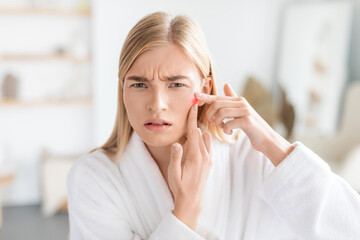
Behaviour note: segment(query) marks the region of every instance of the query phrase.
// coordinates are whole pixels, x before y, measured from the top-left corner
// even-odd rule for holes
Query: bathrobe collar
[[[174,203],[169,189],[158,166],[146,147],[145,144],[135,131],[134,131],[131,136],[128,144],[119,162],[119,166],[121,174],[132,198],[140,218],[140,219],[144,219],[145,228],[150,231],[155,229],[158,224],[161,220],[163,216],[174,209]]]

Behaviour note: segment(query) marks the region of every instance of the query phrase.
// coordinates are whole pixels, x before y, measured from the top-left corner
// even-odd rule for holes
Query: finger
[[[220,100],[222,101],[217,101],[212,104],[211,105],[207,111],[206,114],[206,116],[209,121],[210,122],[214,122],[214,120],[215,114],[220,110],[218,109],[227,108],[241,108],[246,106],[242,100],[236,101],[230,101]]]
[[[249,117],[242,117],[244,118],[240,118],[232,120],[231,120],[225,123],[223,129],[224,133],[231,135],[233,129],[237,129],[240,128],[246,132],[247,127],[248,125]]]
[[[181,164],[182,154],[183,150],[181,145],[178,143],[174,143],[171,147],[171,153],[170,162],[168,168],[168,177],[173,176],[178,183],[181,179]]]
[[[217,100],[228,100],[232,101],[237,100],[239,99],[234,99],[233,97],[225,96],[209,95],[204,93],[200,93],[196,92],[195,95],[198,100],[202,102],[210,104]]]
[[[187,139],[186,132],[178,141],[178,142],[182,147],[182,163],[184,159],[185,154],[186,156],[187,150]]]
[[[203,133],[202,133],[200,128],[198,128],[199,136],[199,148],[202,155],[207,154],[207,152],[204,141],[203,137]]]
[[[230,118],[238,118],[243,117],[250,114],[248,108],[244,107],[240,107],[242,108],[222,108],[218,110],[215,114],[213,118],[217,126],[218,126],[221,128],[223,128],[224,124],[223,123],[224,120]]]
[[[189,148],[196,147],[198,143],[198,128],[197,123],[198,105],[196,104],[194,104],[190,109],[188,116],[187,136],[187,140]]]
[[[225,96],[237,97],[237,95],[230,85],[231,84],[227,83],[224,85],[224,92]]]
[[[193,129],[197,130],[198,126],[197,125],[198,106],[198,104],[194,104],[190,109],[188,116],[188,121],[187,125],[188,129],[186,130],[191,131],[189,130]],[[187,134],[187,138],[189,138],[188,133]]]
[[[212,151],[211,150],[212,141],[211,143],[211,137],[210,133],[203,133],[203,138],[206,149],[208,154],[211,154]]]

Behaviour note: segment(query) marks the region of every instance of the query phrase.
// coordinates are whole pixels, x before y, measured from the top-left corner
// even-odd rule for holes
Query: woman
[[[360,197],[349,185],[332,172],[325,162],[299,142],[291,144],[275,132],[251,107],[244,98],[238,97],[227,83],[224,87],[225,97],[217,96],[214,76],[204,37],[196,23],[185,16],[172,17],[164,13],[158,12],[147,16],[138,22],[130,32],[124,44],[119,61],[119,80],[117,116],[113,132],[105,144],[79,159],[70,172],[68,178],[70,231],[71,239],[289,239],[360,239]],[[235,140],[227,135],[235,135],[234,129],[241,129]]]

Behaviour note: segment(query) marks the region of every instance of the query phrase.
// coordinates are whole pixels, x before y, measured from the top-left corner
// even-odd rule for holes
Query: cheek
[[[181,102],[184,109],[186,109],[185,108],[189,110],[193,105],[198,103],[198,99],[196,97],[194,93],[194,91],[190,91],[180,96],[174,97],[173,101],[174,105],[174,106],[179,107],[179,102]]]
[[[130,109],[129,105],[129,101],[131,104],[131,100],[130,102],[127,95],[124,91],[123,98],[123,102],[126,109],[126,110]]]
[[[185,124],[186,125],[188,114],[191,108],[194,104],[198,103],[198,99],[195,96],[193,92],[191,92],[184,95],[180,98],[176,98],[175,103],[174,101],[174,106],[177,116],[178,114],[178,119],[181,119],[181,122]],[[179,102],[183,103],[184,104],[179,104]]]
[[[137,109],[139,102],[134,100],[134,97],[130,94],[128,94],[124,93],[123,98],[124,105],[129,119],[132,119],[135,114],[136,116],[137,110]]]
[[[191,95],[190,101],[191,105],[194,105],[198,103],[198,100],[194,94],[192,97]]]

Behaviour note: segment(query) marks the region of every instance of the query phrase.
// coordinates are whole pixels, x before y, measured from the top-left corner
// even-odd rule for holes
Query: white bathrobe
[[[327,164],[314,153],[299,142],[294,142],[295,148],[276,169],[263,154],[253,149],[247,136],[242,133],[236,144],[231,145],[213,139],[213,157],[214,163],[204,190],[202,210],[199,217],[196,231],[192,230],[175,217],[172,213],[174,206],[170,191],[157,165],[139,136],[134,132],[119,163],[115,164],[99,150],[81,157],[74,165],[68,176],[70,235],[71,240],[150,239],[155,240],[180,240],[221,239],[225,240],[292,239],[330,239],[345,240],[360,239],[360,196],[343,180],[332,172]]]

